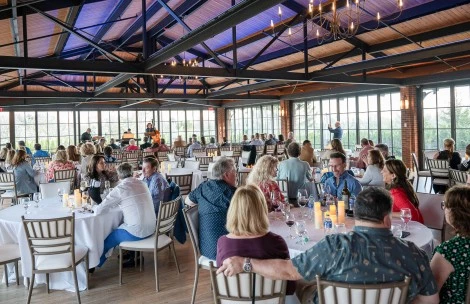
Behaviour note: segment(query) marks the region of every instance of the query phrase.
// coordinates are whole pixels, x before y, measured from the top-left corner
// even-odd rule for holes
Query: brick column
[[[291,131],[290,129],[291,123],[290,106],[290,102],[287,100],[281,100],[280,103],[280,113],[279,111],[281,122],[281,132],[284,136],[286,140],[287,133]]]
[[[224,136],[225,137],[226,135],[226,121],[225,108],[217,108],[217,133],[217,142],[222,142]]]
[[[402,142],[402,159],[405,164],[408,168],[413,168],[411,153],[415,153],[419,156],[419,149],[418,138],[419,134],[417,116],[417,105],[419,101],[416,99],[417,87],[412,86],[400,88],[401,112]],[[408,109],[406,109],[407,104],[404,100],[408,100]]]

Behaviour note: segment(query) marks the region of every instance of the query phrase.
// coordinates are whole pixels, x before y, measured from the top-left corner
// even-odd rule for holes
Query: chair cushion
[[[10,261],[16,259],[20,259],[20,253],[18,244],[5,244],[0,246],[0,264],[6,261]]]
[[[199,258],[198,263],[200,265],[204,266],[209,267],[209,263],[212,261],[215,267],[216,265],[217,267],[215,259],[214,261],[206,257],[201,255]]]
[[[38,256],[36,260],[36,269],[39,270],[54,269],[58,269],[67,268],[72,266],[71,253],[63,253],[65,254],[46,255]],[[88,252],[88,248],[80,246],[75,246],[75,263],[82,259]]]
[[[154,249],[155,247],[155,234],[152,235],[144,239],[136,241],[129,241],[121,242],[119,246],[123,248],[133,249],[138,250],[149,249]],[[172,239],[166,235],[160,235],[158,241],[158,248],[160,248],[164,247],[172,242]]]

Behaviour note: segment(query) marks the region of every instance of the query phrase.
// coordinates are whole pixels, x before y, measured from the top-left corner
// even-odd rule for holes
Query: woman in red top
[[[268,206],[268,210],[272,211],[275,207],[272,205],[277,205],[285,202],[285,198],[281,192],[279,186],[274,179],[277,175],[277,169],[278,161],[274,156],[265,155],[258,160],[249,175],[247,179],[247,183],[255,184],[260,188],[264,195]],[[276,198],[276,202],[272,202],[271,197],[271,193],[273,193],[275,198]]]
[[[386,161],[382,173],[384,182],[389,190],[393,200],[393,204],[392,211],[395,216],[399,216],[401,208],[409,208],[411,211],[413,221],[423,223],[423,218],[418,208],[419,206],[419,202],[412,185],[408,180],[406,176],[406,167],[401,160],[391,159]]]

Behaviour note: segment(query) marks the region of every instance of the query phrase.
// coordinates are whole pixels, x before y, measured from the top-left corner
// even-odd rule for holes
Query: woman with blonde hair
[[[5,168],[8,170],[12,170],[12,161],[16,153],[17,152],[13,149],[12,149],[10,150],[9,150],[6,156],[5,161]]]
[[[269,224],[267,204],[263,194],[257,186],[253,185],[247,185],[238,188],[235,193],[230,203],[227,215],[227,222],[226,226],[228,234],[219,238],[217,244],[217,255],[216,259],[217,265],[221,265],[225,259],[235,256],[241,256],[249,258],[264,259],[289,259],[289,251],[285,240],[280,236],[269,231]],[[293,294],[295,287],[295,282],[289,281],[287,288],[287,294]]]
[[[80,153],[82,157],[81,164],[81,172],[83,173],[87,172],[87,168],[93,155],[96,154],[96,150],[95,146],[91,143],[84,143],[80,148]]]
[[[264,195],[267,203],[268,210],[272,211],[274,207],[280,203],[284,203],[285,199],[280,189],[278,184],[276,183],[275,178],[277,175],[277,169],[278,161],[274,156],[265,155],[259,159],[255,165],[247,178],[247,184],[253,184],[259,187]],[[271,197],[271,192],[277,200],[277,202],[272,202]]]
[[[11,162],[11,166],[13,167],[13,172],[15,176],[15,180],[16,188],[17,192],[21,194],[28,194],[37,192],[37,186],[34,180],[35,173],[30,164],[26,159],[27,155],[27,152],[23,150],[18,150],[15,154]]]
[[[56,154],[55,155],[55,160],[50,163],[48,169],[46,173],[46,178],[49,182],[54,180],[54,174],[56,170],[75,170],[75,165],[71,162],[67,160],[67,152],[64,150],[58,150]]]

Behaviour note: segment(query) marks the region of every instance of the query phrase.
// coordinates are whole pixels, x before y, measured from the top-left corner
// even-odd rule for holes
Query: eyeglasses
[[[441,204],[441,209],[444,210],[446,209],[445,202],[446,201],[442,201]]]

